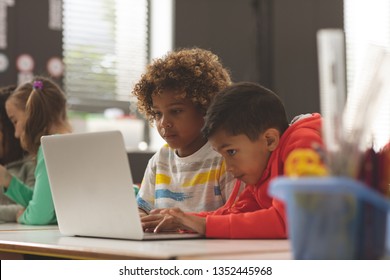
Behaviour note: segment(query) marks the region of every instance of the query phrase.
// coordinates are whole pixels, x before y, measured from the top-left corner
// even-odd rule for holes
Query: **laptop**
[[[61,234],[69,236],[81,236],[138,240],[165,239],[202,238],[201,234],[172,232],[152,233],[144,233],[141,225],[136,198],[133,187],[133,182],[123,137],[120,131],[107,131],[103,132],[94,132],[43,136],[41,140],[46,166],[59,228]]]

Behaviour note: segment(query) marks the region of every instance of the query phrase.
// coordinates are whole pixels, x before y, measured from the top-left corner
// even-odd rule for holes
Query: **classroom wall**
[[[343,1],[339,0],[206,0],[180,0],[175,2],[175,18],[174,47],[182,47],[197,46],[209,49],[218,54],[226,66],[231,70],[234,81],[249,81],[258,82],[274,90],[284,101],[290,118],[300,113],[319,111],[319,91],[317,63],[316,32],[322,28],[343,28]]]
[[[256,13],[253,9],[251,0],[201,0],[197,1],[189,0],[181,0],[175,1],[174,40],[174,48],[195,46],[211,50],[220,56],[224,65],[229,68],[235,81],[241,80],[258,81],[258,61],[256,58],[258,52],[256,44],[257,40],[256,19]]]
[[[45,1],[16,0],[17,1],[3,1],[0,6],[2,17],[0,17],[1,23],[0,40],[4,43],[0,45],[0,85],[16,84],[31,80],[34,75],[40,75],[51,76],[58,84],[62,85],[62,77],[61,66],[57,62],[62,62],[62,40],[61,17],[60,8],[61,0]]]
[[[305,113],[315,111],[319,112],[319,81],[317,57],[316,33],[319,29],[326,28],[339,28],[343,29],[343,0],[294,0],[290,1],[280,0],[273,0],[274,5],[273,12],[273,67],[272,71],[273,81],[273,88],[281,97],[285,102],[288,108],[289,115],[292,117],[300,113]]]
[[[274,90],[284,101],[290,118],[300,113],[319,111],[319,95],[316,40],[316,31],[321,28],[343,28],[343,1],[339,0],[198,0],[176,0],[174,4],[174,48],[196,46],[212,50],[220,56],[223,62],[231,71],[234,81],[249,81],[258,82]],[[0,84],[16,83],[21,71],[16,68],[16,61],[20,54],[28,53],[34,60],[34,74],[48,74],[47,64],[51,57],[62,57],[62,32],[48,25],[50,13],[43,12],[49,9],[49,5],[60,1],[41,1],[19,0],[7,6],[7,27],[9,31],[6,48],[0,50],[9,60],[8,68],[0,73]],[[61,75],[57,81],[61,84]]]

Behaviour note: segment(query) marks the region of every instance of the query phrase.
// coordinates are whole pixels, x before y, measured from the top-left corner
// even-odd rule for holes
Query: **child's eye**
[[[229,156],[234,156],[235,155],[237,151],[233,149],[229,150],[226,151]]]
[[[172,111],[174,114],[178,114],[182,112],[184,110],[180,109],[175,109]]]

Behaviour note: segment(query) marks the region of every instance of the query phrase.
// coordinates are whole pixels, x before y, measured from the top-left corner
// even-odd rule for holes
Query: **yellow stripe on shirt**
[[[170,176],[168,176],[164,174],[159,173],[157,174],[156,175],[156,185],[161,184],[165,184],[169,185],[171,181],[171,180]]]
[[[185,187],[193,186],[202,184],[202,185],[206,183],[211,181],[215,181],[215,179],[218,172],[219,174],[219,169],[218,171],[214,169],[208,172],[200,173],[196,174],[192,179],[185,182],[184,182],[182,186]]]

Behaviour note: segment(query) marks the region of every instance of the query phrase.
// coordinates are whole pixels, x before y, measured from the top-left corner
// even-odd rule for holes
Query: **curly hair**
[[[179,90],[184,92],[183,97],[189,99],[205,113],[210,103],[218,92],[232,83],[228,69],[224,68],[218,56],[207,50],[196,48],[190,49],[182,49],[170,52],[165,56],[155,60],[147,66],[146,71],[133,89],[132,94],[136,96],[138,101],[137,105],[140,112],[144,114],[151,124],[154,120],[152,96],[155,94],[160,94],[165,90]]]

